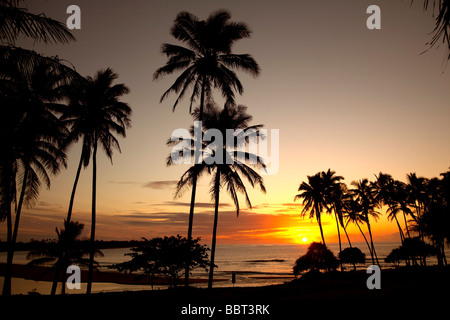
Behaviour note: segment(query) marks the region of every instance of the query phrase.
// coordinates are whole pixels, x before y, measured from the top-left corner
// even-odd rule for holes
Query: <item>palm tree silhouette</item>
[[[441,173],[442,179],[435,178],[429,179],[426,187],[428,196],[424,203],[423,213],[419,216],[416,216],[416,219],[414,227],[419,233],[429,238],[435,247],[439,266],[440,265],[447,265],[447,262],[445,252],[445,239],[448,243],[450,239],[450,234],[448,226],[450,225],[449,205],[450,203],[450,172],[444,172],[446,173]]]
[[[323,245],[326,245],[323,233],[321,218],[322,213],[327,207],[327,201],[325,197],[326,189],[326,185],[324,184],[323,177],[320,172],[312,176],[307,176],[308,183],[303,181],[300,185],[298,189],[301,193],[295,196],[294,201],[299,199],[303,199],[303,203],[304,207],[301,213],[301,217],[304,218],[309,210],[309,218],[311,219],[315,217],[318,223],[320,230]]]
[[[5,194],[5,199],[2,204],[2,209],[7,209],[2,216],[6,215],[8,232],[7,236],[9,245],[3,294],[10,295],[10,274],[14,253],[14,246],[16,242],[20,223],[21,214],[23,205],[32,205],[37,198],[42,182],[50,189],[50,175],[56,175],[62,166],[66,166],[66,162],[64,149],[59,147],[66,134],[66,129],[61,123],[56,115],[61,108],[59,102],[64,96],[61,87],[61,77],[54,73],[51,65],[44,64],[35,66],[33,73],[29,75],[17,73],[14,81],[10,81],[7,91],[6,105],[14,106],[13,110],[7,111],[7,116],[2,123],[2,136],[1,147],[6,156],[2,159],[2,187],[2,198],[4,192],[13,192],[14,194]],[[14,227],[12,224],[11,207],[13,200],[16,204]],[[17,178],[20,186],[19,199],[15,198]]]
[[[408,203],[413,207],[415,211],[415,215],[412,215],[415,226],[421,218],[424,212],[425,206],[429,198],[428,193],[428,189],[429,179],[421,177],[417,177],[416,173],[411,173],[407,175],[407,183]],[[418,228],[419,239],[424,242],[424,236],[421,228]],[[422,264],[426,265],[426,255],[421,256]]]
[[[123,84],[112,84],[119,76],[109,68],[105,70],[98,71],[94,77],[87,77],[87,81],[84,86],[80,86],[78,92],[72,93],[70,99],[70,107],[62,118],[65,124],[70,127],[69,137],[66,143],[74,142],[81,138],[83,146],[80,160],[72,192],[67,219],[69,222],[71,218],[71,212],[79,175],[82,165],[87,166],[92,156],[93,179],[92,180],[92,210],[90,244],[91,248],[87,289],[87,294],[91,293],[95,245],[96,209],[97,152],[99,144],[103,149],[112,163],[113,148],[120,150],[120,145],[114,134],[126,137],[126,129],[131,127],[131,122],[130,118],[132,110],[126,103],[119,101],[120,97],[129,92],[129,89]]]
[[[75,264],[79,266],[87,266],[89,262],[89,258],[85,258],[89,255],[89,250],[80,244],[78,240],[81,235],[84,225],[75,221],[64,221],[64,228],[60,229],[56,228],[57,238],[57,242],[47,245],[45,248],[32,251],[27,254],[27,259],[34,259],[27,264],[33,266],[50,263],[53,262],[54,278],[51,290],[51,295],[55,295],[57,286],[58,279],[60,279],[60,274],[61,270],[66,270],[68,266]],[[63,295],[65,292],[65,282],[64,277],[61,281]],[[98,249],[95,255],[104,256]]]
[[[226,188],[232,199],[235,205],[237,217],[239,216],[240,204],[239,205],[238,192],[244,194],[247,206],[251,209],[252,207],[245,185],[241,178],[242,175],[249,182],[252,187],[258,186],[262,192],[266,192],[263,179],[252,167],[265,170],[265,165],[263,159],[256,155],[243,150],[242,147],[252,139],[260,136],[258,131],[263,125],[258,125],[248,126],[253,117],[246,113],[247,107],[240,105],[236,106],[229,106],[220,111],[215,108],[211,107],[207,109],[204,115],[203,130],[216,129],[225,138],[227,134],[227,130],[231,129],[235,131],[232,139],[223,139],[223,141],[214,140],[214,142],[207,146],[209,151],[205,151],[204,160],[199,164],[188,169],[182,176],[177,185],[176,196],[180,195],[185,188],[193,183],[193,176],[199,177],[204,173],[213,174],[210,191],[215,207],[211,252],[208,288],[212,288],[213,277],[214,273],[217,230],[219,209],[219,202],[220,190]],[[200,116],[199,110],[194,111],[194,119]]]
[[[243,94],[243,86],[232,69],[237,69],[251,74],[255,76],[259,74],[259,67],[255,60],[248,54],[234,54],[230,52],[235,41],[249,37],[251,32],[246,24],[242,22],[230,22],[231,16],[227,10],[218,10],[210,15],[205,21],[188,12],[180,12],[177,16],[171,30],[171,35],[176,39],[186,44],[188,47],[164,43],[160,51],[169,58],[165,65],[154,72],[154,80],[177,71],[184,70],[174,83],[161,97],[161,102],[172,92],[177,93],[178,97],[173,106],[174,111],[179,101],[183,98],[189,88],[193,86],[189,111],[191,113],[193,104],[200,94],[200,114],[198,118],[202,119],[203,109],[205,98],[212,102],[212,88],[218,88],[228,103],[234,104],[234,91]]]
[[[63,113],[60,119],[70,131],[62,145],[66,148],[82,139],[82,149],[71,194],[66,220],[67,222],[71,221],[74,202],[77,187],[82,168],[87,168],[90,161],[94,145],[94,132],[100,130],[107,130],[108,126],[114,131],[122,137],[126,137],[125,129],[130,127],[130,120],[131,110],[126,103],[118,101],[121,96],[128,93],[129,89],[123,84],[111,84],[119,77],[109,68],[98,72],[95,79],[90,77],[78,79],[67,88],[69,104],[63,108]],[[119,143],[112,134],[105,131],[104,133],[99,134],[103,141],[102,146],[108,158],[112,161],[112,155],[114,147],[121,152]],[[101,95],[104,95],[105,100],[98,105],[97,101],[101,101]],[[104,103],[104,107],[99,106]]]
[[[3,295],[11,295],[11,279],[10,275],[13,251],[13,245],[12,241],[13,231],[11,212],[11,206],[14,201],[17,209],[16,186],[16,176],[19,169],[15,153],[18,149],[13,148],[14,143],[17,142],[16,135],[17,124],[22,120],[24,110],[18,107],[24,92],[20,92],[33,76],[37,67],[45,65],[51,66],[53,74],[66,82],[71,80],[78,79],[79,75],[71,68],[63,64],[61,60],[56,57],[45,57],[31,50],[16,47],[15,42],[20,35],[44,43],[67,43],[75,39],[65,25],[42,14],[31,14],[22,4],[22,0],[0,0],[0,76],[1,106],[10,106],[5,108],[1,123],[2,150],[1,173],[1,206],[0,221],[7,220],[7,239],[10,255],[6,269],[3,290]]]
[[[24,1],[20,0],[0,0],[0,72],[3,77],[13,69],[27,76],[31,75],[36,65],[49,64],[54,68],[54,73],[63,74],[67,80],[81,79],[80,75],[70,67],[65,65],[65,62],[57,57],[45,57],[32,50],[17,47],[15,43],[19,36],[30,38],[37,42],[41,42],[47,44],[66,44],[76,39],[64,24],[41,14],[34,14],[28,11],[25,6],[21,5]]]
[[[377,262],[379,264],[375,248],[374,246],[369,216],[371,216],[377,220],[378,212],[374,211],[377,204],[375,197],[373,188],[369,183],[368,179],[363,179],[358,181],[354,181],[351,183],[355,188],[351,189],[351,192],[354,196],[356,201],[360,204],[365,223],[367,224],[370,240],[371,253],[372,259],[372,263],[375,264],[375,259]]]
[[[345,178],[341,176],[336,176],[336,172],[329,169],[325,173],[323,170],[321,174],[323,182],[325,185],[325,200],[327,204],[327,211],[331,214],[332,211],[334,211],[336,222],[338,236],[339,246],[339,251],[342,251],[342,246],[340,233],[340,229],[339,224],[343,225],[342,220],[342,210],[344,198],[344,192],[343,185],[340,181]],[[341,272],[342,270],[342,263],[341,265]]]
[[[436,45],[442,37],[442,43],[447,43],[447,59],[450,60],[450,2],[446,0],[432,0],[434,1],[427,0],[423,0],[423,9],[427,10],[432,6],[433,16],[434,18],[434,11],[437,6],[439,12],[436,16],[435,21],[435,26],[432,32],[433,34],[431,41],[430,40],[428,44],[430,48]],[[432,5],[429,3],[432,2]]]
[[[360,203],[352,198],[346,203],[344,216],[345,216],[347,227],[350,222],[351,222],[356,224],[366,243],[371,256],[373,256],[372,249],[372,248],[367,239],[367,238],[361,228],[360,224],[362,224],[366,223],[365,217],[363,214],[363,209]]]
[[[46,43],[66,43],[75,39],[74,37],[63,23],[52,19],[42,14],[31,14],[25,7],[20,5],[24,0],[0,0],[0,10],[2,18],[0,21],[0,40],[13,45],[20,34],[21,35]]]
[[[428,196],[427,191],[427,187],[429,180],[425,178],[421,177],[417,177],[416,173],[411,173],[407,175],[407,186],[409,197],[408,201],[410,202],[415,209],[416,216],[419,217],[422,215],[423,209],[427,200]]]
[[[379,205],[383,204],[388,206],[387,214],[390,221],[395,220],[399,231],[401,241],[403,245],[405,237],[401,226],[396,215],[401,211],[404,216],[405,226],[409,238],[408,225],[406,219],[406,214],[412,215],[412,212],[408,206],[408,196],[405,184],[399,181],[393,179],[391,175],[380,172],[378,176],[376,176],[376,181],[372,184],[376,192],[376,197]]]
[[[203,121],[204,106],[206,101],[213,102],[212,92],[214,88],[220,90],[228,105],[234,104],[234,90],[241,94],[245,90],[233,69],[244,71],[254,76],[258,75],[260,70],[258,65],[250,54],[232,54],[232,46],[236,41],[249,37],[251,32],[246,24],[242,22],[230,22],[231,16],[227,10],[218,10],[210,15],[205,21],[188,12],[180,12],[177,16],[171,29],[171,35],[176,39],[184,43],[186,47],[166,43],[162,45],[161,52],[169,58],[164,66],[156,70],[153,77],[155,81],[165,75],[168,75],[181,70],[181,74],[167,91],[161,97],[160,103],[173,92],[179,94],[172,108],[174,112],[178,103],[192,86],[189,110],[190,114],[194,103],[200,95],[200,103],[198,121]],[[191,200],[188,228],[188,241],[192,241],[192,230],[196,191],[196,176],[194,175],[192,183]],[[185,285],[189,284],[189,266],[186,266]],[[198,164],[200,150],[196,150],[194,164]]]

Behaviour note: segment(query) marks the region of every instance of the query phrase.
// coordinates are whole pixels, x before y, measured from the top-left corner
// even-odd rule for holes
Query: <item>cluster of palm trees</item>
[[[93,169],[91,243],[89,251],[89,265],[88,294],[92,285],[92,273],[95,253],[96,183],[96,160],[98,145],[103,148],[107,156],[111,159],[114,147],[120,150],[118,141],[114,135],[125,136],[125,131],[130,125],[131,109],[127,104],[119,101],[120,97],[128,92],[128,88],[122,84],[112,84],[118,77],[110,68],[100,71],[93,77],[83,77],[56,57],[46,57],[33,51],[15,46],[15,40],[21,35],[46,43],[67,43],[75,39],[65,25],[48,17],[31,13],[20,5],[22,0],[0,0],[0,42],[0,103],[3,113],[0,125],[0,148],[2,155],[0,162],[0,221],[6,221],[8,250],[3,295],[11,295],[11,271],[14,253],[14,246],[17,240],[22,209],[24,205],[31,205],[37,200],[42,183],[49,189],[52,177],[67,166],[67,153],[71,145],[81,139],[83,144],[81,157],[65,223],[66,230],[77,228],[78,224],[70,221],[76,187],[82,166],[87,167],[91,159]]]
[[[319,226],[323,245],[325,241],[322,226],[322,214],[330,214],[335,216],[340,251],[342,252],[340,229],[343,229],[351,249],[352,245],[347,230],[348,223],[355,223],[364,238],[370,253],[373,264],[379,264],[374,244],[371,228],[371,223],[378,218],[382,211],[386,212],[388,219],[396,223],[402,245],[413,237],[412,232],[416,233],[417,240],[423,242],[426,238],[433,244],[440,265],[447,264],[444,251],[445,241],[450,242],[450,172],[442,173],[440,178],[427,179],[423,177],[419,177],[414,173],[407,174],[407,183],[394,179],[391,175],[380,172],[372,182],[367,179],[352,182],[350,190],[343,181],[345,179],[329,169],[307,177],[308,181],[300,184],[299,189],[300,193],[295,196],[294,200],[302,199],[304,206],[301,213],[303,219],[308,213],[310,218],[316,218]],[[360,226],[366,225],[369,238],[368,239]]]
[[[171,29],[171,35],[186,45],[163,44],[161,51],[168,59],[165,65],[154,72],[154,80],[177,71],[182,72],[173,84],[161,97],[161,102],[172,92],[179,94],[173,106],[173,111],[182,98],[191,90],[189,111],[195,120],[201,121],[203,131],[214,128],[220,131],[225,138],[226,129],[254,129],[256,133],[262,126],[248,126],[252,118],[246,111],[246,107],[235,105],[235,92],[242,94],[244,89],[234,70],[244,71],[256,77],[260,71],[258,64],[250,54],[232,54],[232,46],[238,40],[249,37],[251,33],[247,25],[242,22],[230,22],[231,14],[225,10],[219,10],[209,15],[205,21],[188,12],[179,12]],[[212,288],[220,190],[225,187],[236,206],[237,215],[239,212],[238,192],[244,194],[247,205],[252,207],[241,176],[245,177],[252,187],[257,186],[265,193],[265,188],[261,176],[251,167],[266,168],[263,160],[255,155],[237,150],[248,141],[248,137],[237,134],[231,146],[226,140],[221,144],[209,145],[210,154],[200,159],[200,154],[204,146],[194,139],[202,141],[201,137],[196,137],[186,146],[194,159],[194,165],[183,174],[177,186],[177,197],[188,186],[192,188],[188,228],[188,241],[192,241],[193,221],[198,177],[205,173],[213,174],[210,192],[215,205],[210,268],[208,287]],[[214,90],[219,91],[225,100],[224,108],[219,110],[213,100]],[[224,160],[220,164],[211,162],[217,152],[223,154]],[[185,285],[189,285],[189,264],[185,271]],[[255,164],[247,165],[249,157],[257,160]],[[198,102],[199,106],[193,110],[193,105]],[[169,156],[168,165],[174,164]]]

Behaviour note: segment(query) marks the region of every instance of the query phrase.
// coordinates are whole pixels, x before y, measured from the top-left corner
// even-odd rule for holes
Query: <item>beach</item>
[[[448,287],[450,283],[450,269],[436,266],[423,268],[401,268],[382,271],[381,290],[369,290],[366,285],[367,275],[364,271],[332,272],[312,275],[284,284],[259,287],[219,287],[211,290],[191,287],[187,288],[182,287],[166,290],[147,290],[99,293],[87,295],[42,296],[18,295],[7,298],[1,297],[0,302],[5,300],[39,306],[43,308],[56,305],[66,312],[75,306],[82,306],[86,310],[93,306],[92,315],[114,315],[118,312],[132,312],[132,310],[144,310],[152,316],[162,316],[167,319],[203,319],[212,318],[207,315],[196,316],[183,314],[183,310],[201,307],[215,308],[214,319],[232,319],[249,317],[253,319],[280,319],[313,309],[322,317],[337,314],[345,315],[349,318],[360,318],[363,314],[391,316],[417,316],[417,312],[426,311],[429,318],[441,313],[448,300]],[[249,315],[249,307],[258,305],[266,306],[269,314]],[[241,314],[227,314],[226,310],[237,309]],[[247,314],[243,314],[243,305],[247,306]],[[408,307],[403,307],[402,302],[408,303]],[[116,301],[121,303],[110,303]]]

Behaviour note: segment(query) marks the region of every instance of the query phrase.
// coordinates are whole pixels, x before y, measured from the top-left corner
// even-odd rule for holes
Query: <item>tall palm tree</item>
[[[323,182],[325,186],[325,199],[328,208],[327,211],[331,214],[332,211],[334,211],[336,222],[338,236],[339,246],[339,251],[342,251],[342,246],[341,242],[340,229],[339,225],[342,220],[342,210],[344,195],[343,190],[341,186],[342,184],[340,181],[344,179],[342,176],[336,176],[336,172],[329,169],[325,172],[323,170],[321,174]],[[341,271],[342,269],[342,263],[341,265]]]
[[[66,84],[81,77],[72,68],[67,66],[58,57],[46,57],[39,54],[34,51],[16,47],[15,42],[20,35],[44,43],[68,43],[75,39],[65,24],[47,17],[43,14],[31,14],[22,4],[23,0],[0,0],[0,93],[1,105],[5,107],[3,111],[6,125],[2,122],[1,138],[3,157],[0,165],[1,179],[0,185],[1,197],[1,206],[0,221],[7,220],[7,240],[10,252],[5,275],[3,294],[9,295],[11,287],[10,276],[13,252],[14,252],[12,240],[14,234],[13,230],[11,212],[11,206],[14,201],[18,210],[16,194],[16,177],[19,172],[18,158],[14,153],[20,149],[13,147],[17,136],[15,131],[19,122],[23,120],[22,116],[24,109],[19,106],[24,102],[23,96],[27,92],[20,92],[36,74],[35,70],[45,66],[52,69],[52,74]],[[29,172],[24,177],[31,179]],[[28,193],[37,195],[37,190]]]
[[[62,166],[66,166],[65,154],[64,149],[60,148],[61,142],[66,137],[66,130],[56,115],[63,106],[58,102],[65,97],[61,87],[61,79],[60,75],[53,73],[53,66],[48,64],[36,65],[32,74],[28,75],[17,73],[7,81],[7,85],[1,88],[0,92],[7,95],[5,106],[13,108],[12,112],[7,110],[7,121],[2,121],[1,146],[6,155],[2,160],[2,191],[10,192],[15,194],[1,194],[5,199],[2,205],[2,215],[6,215],[8,232],[7,239],[9,246],[3,294],[10,295],[10,274],[14,253],[14,248],[17,238],[23,204],[31,206],[38,196],[40,187],[43,182],[50,189],[50,175],[56,175]],[[15,201],[15,216],[14,227],[12,223],[11,210],[12,201]],[[19,198],[15,197],[16,187],[20,185]]]
[[[407,185],[403,182],[396,180],[394,184],[395,184],[395,189],[394,198],[397,210],[402,212],[404,220],[405,225],[406,235],[410,238],[411,238],[409,230],[408,222],[406,217],[407,215],[413,218],[414,219],[415,217],[413,212],[410,207],[408,189]]]
[[[293,200],[303,199],[303,203],[304,207],[301,213],[301,217],[304,218],[309,211],[309,218],[311,219],[315,217],[318,223],[320,230],[323,245],[326,245],[323,233],[322,225],[321,220],[321,216],[323,212],[327,207],[327,201],[325,197],[326,187],[323,182],[323,178],[320,172],[319,172],[312,176],[307,176],[308,183],[303,181],[300,185],[298,189],[301,193],[296,195]]]
[[[363,214],[363,208],[359,202],[352,198],[346,203],[345,210],[346,227],[351,222],[356,224],[365,241],[368,248],[370,254],[373,256],[372,249],[372,248],[360,225],[366,223],[366,220],[364,215]]]
[[[183,46],[166,43],[162,45],[161,51],[168,59],[164,66],[155,70],[154,80],[181,70],[181,73],[173,84],[161,97],[161,103],[171,92],[178,94],[172,109],[174,111],[178,103],[192,86],[189,111],[191,113],[193,104],[200,97],[200,103],[198,120],[203,121],[204,106],[206,101],[213,102],[212,92],[214,88],[219,89],[229,105],[234,104],[234,92],[243,93],[243,87],[234,70],[244,71],[254,76],[259,75],[260,67],[250,54],[232,54],[232,46],[238,40],[250,37],[251,31],[244,22],[230,22],[231,16],[227,10],[218,10],[210,15],[205,21],[188,12],[180,12],[176,18],[170,32],[173,37],[187,46]],[[194,175],[192,183],[191,199],[188,228],[188,241],[192,241],[192,230],[197,181]],[[189,284],[189,265],[187,265],[185,275],[185,286]],[[200,150],[196,150],[194,164],[198,164]]]
[[[416,173],[411,173],[407,175],[407,185],[406,185],[408,196],[408,201],[414,208],[416,217],[420,217],[422,215],[423,209],[427,200],[428,195],[427,194],[427,188],[429,180],[423,177],[417,177]]]
[[[91,293],[95,249],[96,203],[97,161],[97,152],[99,145],[103,148],[108,158],[112,161],[113,149],[118,149],[120,153],[120,145],[114,134],[124,137],[126,136],[126,129],[131,126],[131,122],[130,118],[132,110],[126,103],[119,101],[120,97],[129,92],[129,89],[123,84],[112,84],[119,76],[109,68],[105,70],[98,71],[94,77],[87,77],[87,83],[79,88],[79,91],[71,95],[70,107],[61,119],[70,127],[70,132],[68,141],[72,142],[82,138],[82,152],[72,192],[67,220],[70,221],[73,201],[82,164],[87,165],[92,157],[92,164],[93,173],[92,184],[92,209],[90,243],[91,248],[88,276],[87,294]]]
[[[352,199],[351,195],[348,193],[348,189],[345,183],[338,183],[334,185],[328,198],[328,202],[330,206],[330,210],[334,211],[337,226],[340,248],[341,252],[340,228],[341,226],[343,229],[351,249],[352,246],[350,239],[346,229],[346,225],[344,222],[344,216],[346,211],[346,207],[350,204],[349,203]]]
[[[399,231],[401,242],[403,244],[405,237],[400,223],[397,217],[398,213],[402,212],[404,217],[405,227],[408,237],[410,237],[406,218],[406,214],[412,215],[412,211],[408,206],[408,197],[406,185],[402,182],[393,179],[391,175],[380,172],[378,176],[375,176],[376,180],[373,184],[376,193],[376,197],[380,205],[384,204],[388,207],[387,211],[389,220],[395,220]]]
[[[378,214],[375,210],[377,203],[375,197],[374,191],[367,178],[359,181],[353,181],[351,184],[355,187],[350,191],[354,196],[356,201],[361,205],[363,217],[368,229],[370,241],[371,253],[372,259],[372,263],[375,264],[375,259],[377,262],[379,264],[376,252],[373,241],[370,222],[370,215],[377,220]]]
[[[200,119],[202,119],[203,109],[205,98],[212,101],[212,88],[218,88],[228,103],[234,104],[234,91],[243,94],[243,87],[236,74],[232,69],[236,69],[249,73],[254,76],[258,75],[260,70],[258,65],[250,54],[232,54],[232,45],[238,40],[250,37],[251,32],[246,24],[242,22],[230,22],[231,16],[227,10],[218,10],[210,15],[205,21],[188,12],[180,12],[177,16],[171,29],[171,35],[176,39],[186,44],[188,47],[164,43],[161,48],[162,53],[167,56],[168,60],[164,66],[156,70],[154,74],[155,80],[165,75],[171,74],[177,71],[182,71],[182,73],[168,90],[161,96],[161,102],[172,92],[177,93],[178,97],[173,106],[173,111],[184,96],[187,90],[193,87],[190,102],[189,112],[191,112],[193,104],[200,94]]]
[[[204,130],[215,129],[222,134],[222,138],[226,137],[228,129],[235,130],[232,141],[229,139],[216,140],[209,145],[209,153],[205,153],[203,162],[188,169],[182,176],[177,185],[176,195],[180,195],[186,187],[192,185],[194,176],[199,176],[204,173],[208,173],[213,174],[210,191],[214,205],[214,218],[208,288],[212,288],[213,277],[214,273],[217,230],[219,209],[220,190],[226,188],[232,199],[235,205],[237,217],[239,214],[240,206],[238,196],[239,191],[245,196],[245,200],[248,207],[253,208],[247,192],[246,187],[240,176],[243,176],[249,182],[252,187],[258,186],[264,194],[266,191],[262,178],[252,167],[265,170],[265,165],[263,159],[256,155],[246,151],[242,151],[242,147],[251,139],[260,135],[256,132],[263,126],[259,125],[248,126],[253,117],[246,113],[246,107],[241,105],[235,107],[231,106],[224,108],[220,111],[215,108],[208,108],[204,115],[203,126]],[[257,133],[256,135],[248,135],[242,134],[251,130]],[[194,112],[194,117],[198,117],[200,112]],[[250,162],[250,158],[256,160],[255,163]]]
[[[420,220],[424,212],[425,204],[427,203],[428,195],[427,191],[429,180],[423,177],[417,177],[416,173],[408,173],[407,176],[407,183],[406,187],[407,197],[408,197],[407,202],[414,208],[415,214],[412,214],[413,220],[413,227],[418,225],[417,224]],[[424,236],[420,227],[415,230],[418,231],[420,241],[424,241]],[[424,265],[426,265],[426,254],[424,253],[421,257],[422,261],[420,262]]]

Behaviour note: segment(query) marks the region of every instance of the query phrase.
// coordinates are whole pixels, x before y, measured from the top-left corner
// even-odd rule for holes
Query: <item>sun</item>
[[[302,242],[307,243],[305,242],[309,242],[308,241],[307,237],[303,237],[302,240]]]

